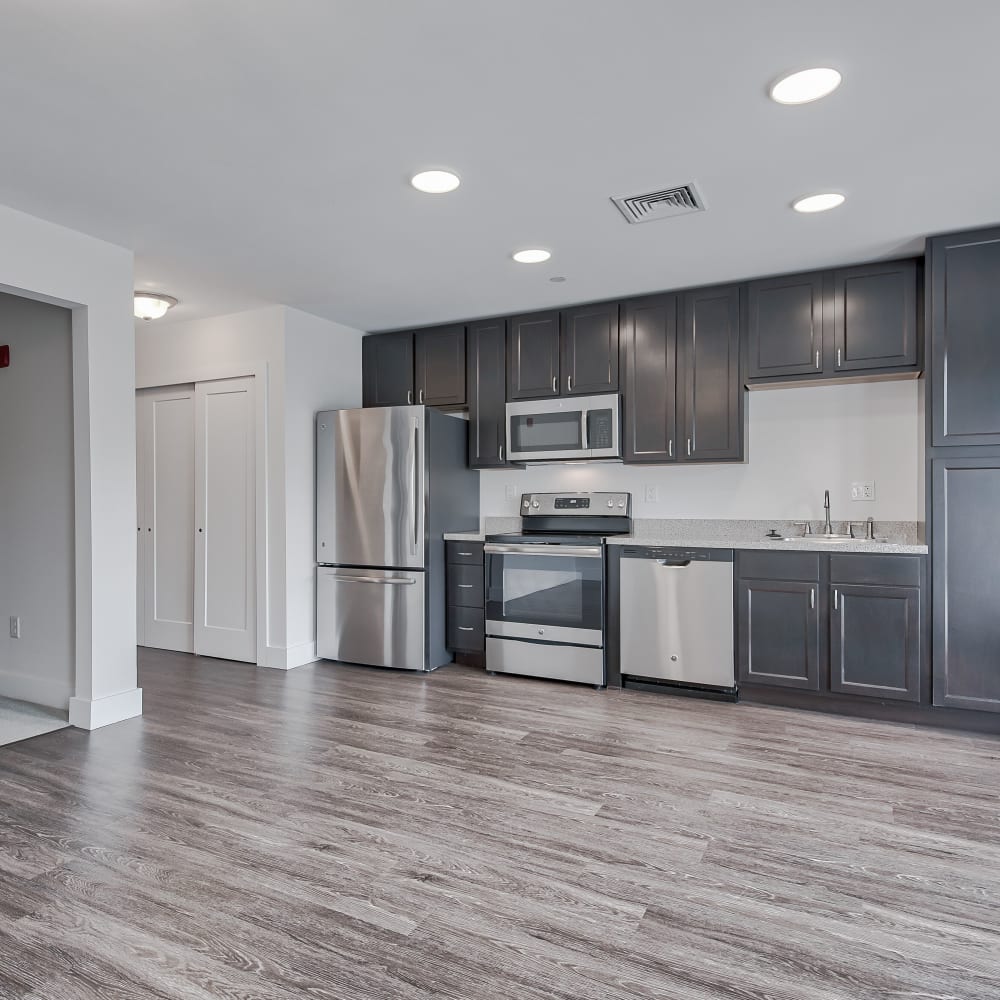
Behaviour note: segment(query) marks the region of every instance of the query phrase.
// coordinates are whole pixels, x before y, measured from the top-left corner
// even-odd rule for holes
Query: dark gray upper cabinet
[[[558,311],[515,316],[509,320],[507,347],[508,376],[507,383],[508,399],[512,400],[555,397],[560,395],[560,319]]]
[[[817,375],[823,369],[823,274],[817,273],[793,275],[750,282],[747,287],[748,311],[748,378],[771,378],[798,375]]]
[[[744,396],[740,362],[741,356],[741,289],[737,284],[689,291],[681,296],[681,325],[678,341],[678,384],[683,392],[682,438],[684,442],[683,457],[695,461],[741,461],[743,457],[743,418]]]
[[[469,418],[469,466],[475,468],[493,468],[507,466],[504,459],[505,437],[506,372],[506,322],[501,319],[469,324],[467,339],[467,379]]]
[[[917,264],[913,259],[885,264],[874,264],[835,270],[832,275],[833,338],[835,353],[833,364],[835,372],[869,371],[874,369],[912,366],[918,363],[917,284]]]
[[[450,325],[441,327],[418,330],[414,335],[414,402],[437,407],[464,407],[466,403],[466,329],[464,325]]]
[[[632,300],[622,306],[621,358],[623,417],[623,458],[625,462],[648,463],[673,462],[677,457],[676,435],[677,413],[677,298],[674,294]]]
[[[362,341],[362,387],[363,407],[404,405],[414,402],[414,336],[409,332],[392,333],[366,336]]]
[[[830,626],[830,688],[835,692],[915,702],[920,700],[920,675],[922,640],[920,591],[919,587],[879,586],[833,582],[830,586],[831,613]]]
[[[933,704],[1000,713],[1000,572],[1000,532],[998,526],[1000,507],[1000,452],[977,457],[936,458],[932,461],[933,643]]]
[[[1000,277],[1000,228],[934,237],[927,244],[928,288],[928,312],[930,325],[932,446],[965,445],[1000,446]]]
[[[617,392],[619,388],[619,303],[611,302],[563,310],[560,315],[561,333],[561,390],[564,395],[592,394]]]
[[[820,687],[821,629],[819,609],[818,580],[807,582],[791,580],[745,579],[738,580],[738,641],[737,660],[739,681],[818,691]]]

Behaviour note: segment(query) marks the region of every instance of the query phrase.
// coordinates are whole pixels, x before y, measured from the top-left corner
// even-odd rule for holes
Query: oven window
[[[511,451],[517,453],[581,450],[582,446],[582,425],[581,412],[577,410],[531,415],[514,415],[510,417]]]
[[[556,557],[541,555],[491,554],[489,558],[486,617],[490,620],[544,626],[555,626],[599,630],[603,628],[603,559],[599,557]]]

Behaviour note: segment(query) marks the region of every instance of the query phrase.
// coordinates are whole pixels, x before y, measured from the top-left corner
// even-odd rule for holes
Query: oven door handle
[[[598,546],[581,546],[550,544],[508,544],[486,543],[483,548],[486,553],[505,554],[517,554],[543,557],[547,556],[556,557],[587,557],[600,558],[603,554],[603,549]]]

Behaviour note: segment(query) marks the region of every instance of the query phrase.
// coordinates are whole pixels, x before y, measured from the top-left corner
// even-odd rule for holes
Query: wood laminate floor
[[[454,665],[428,677],[318,664],[286,673],[168,653],[140,652],[146,716],[89,734],[70,728],[0,750],[0,997],[48,1000],[359,998],[773,1000],[872,1000],[876,998],[995,1000],[1000,994],[1000,748],[997,739],[761,707],[738,706],[499,677]]]

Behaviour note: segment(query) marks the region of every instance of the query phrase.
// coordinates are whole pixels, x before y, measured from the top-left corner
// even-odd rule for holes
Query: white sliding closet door
[[[256,519],[255,506],[256,462],[254,381],[252,377],[197,383],[195,390],[194,485],[196,530],[194,534],[194,649],[197,654],[255,663],[257,658],[256,585]]]
[[[195,391],[193,385],[141,391],[137,397],[138,597],[137,603],[139,644],[153,647],[188,652],[193,652],[195,467]]]

